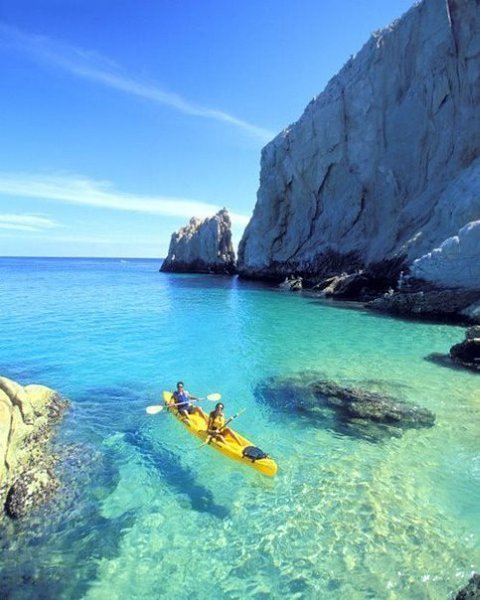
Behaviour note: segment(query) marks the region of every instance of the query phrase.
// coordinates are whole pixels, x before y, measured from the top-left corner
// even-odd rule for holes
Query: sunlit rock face
[[[437,248],[413,262],[411,270],[413,276],[445,286],[452,287],[475,287],[480,291],[480,220],[468,224],[461,229],[458,234],[447,239]]]
[[[405,256],[406,265],[438,247],[468,223],[480,219],[480,11],[479,0],[424,0],[389,27],[374,34],[357,55],[351,59],[329,83],[324,91],[309,104],[300,119],[270,142],[262,151],[260,186],[255,211],[239,245],[238,270],[244,276],[282,278],[293,272],[302,275],[329,275],[336,270],[349,272],[394,256]],[[471,286],[466,273],[460,276],[465,287]]]
[[[213,217],[204,219],[192,218],[189,223],[172,235],[168,255],[161,267],[161,271],[170,272],[231,274],[235,272],[235,255],[232,242],[231,222],[227,209],[222,209]]]

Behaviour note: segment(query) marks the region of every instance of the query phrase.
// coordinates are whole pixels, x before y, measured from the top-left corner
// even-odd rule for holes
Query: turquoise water
[[[159,274],[156,261],[71,259],[0,259],[1,374],[23,383],[44,383],[71,399],[73,405],[57,435],[58,451],[64,456],[62,467],[64,489],[54,503],[22,523],[3,522],[0,544],[0,596],[11,598],[285,598],[411,599],[444,598],[465,584],[472,570],[480,570],[480,376],[443,367],[423,359],[432,352],[446,353],[451,345],[463,338],[463,328],[396,320],[323,302],[305,294],[291,294],[234,278]],[[294,411],[277,410],[258,396],[269,377],[289,376],[304,373],[385,392],[428,408],[437,415],[433,428],[386,432],[377,439],[335,427],[331,419],[307,417]],[[279,465],[279,475],[272,480],[198,445],[168,414],[146,415],[145,406],[159,402],[161,389],[171,389],[180,377],[197,396],[221,391],[229,414],[246,407],[235,428],[273,455]]]

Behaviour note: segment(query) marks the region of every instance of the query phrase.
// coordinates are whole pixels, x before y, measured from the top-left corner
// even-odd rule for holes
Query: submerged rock
[[[292,271],[309,279],[351,273],[385,259],[404,256],[407,265],[423,256],[415,268],[425,276],[443,286],[461,285],[469,289],[478,287],[478,225],[458,234],[460,229],[480,219],[480,87],[477,82],[480,65],[480,13],[477,1],[427,0],[416,4],[401,18],[385,29],[375,32],[367,43],[308,105],[300,119],[277,136],[262,151],[260,185],[254,213],[239,246],[238,269],[242,276],[282,279]],[[459,262],[451,261],[438,268],[426,256],[452,236],[459,236]],[[450,241],[441,253],[445,258],[451,248]],[[472,246],[475,251],[470,260],[467,255]]]
[[[475,573],[471,578],[466,586],[459,591],[455,597],[455,600],[480,600],[480,573]]]
[[[312,421],[333,429],[339,433],[359,436],[375,441],[387,436],[402,434],[401,430],[407,428],[430,427],[435,423],[435,415],[427,409],[400,400],[386,393],[368,390],[358,386],[342,386],[332,381],[319,378],[309,373],[301,373],[295,376],[268,379],[257,386],[256,391],[257,398],[272,407],[273,411],[292,411],[308,417]],[[332,422],[332,413],[335,418]]]
[[[480,326],[475,326],[468,329],[464,341],[451,347],[450,351],[450,355],[453,361],[457,364],[474,371],[480,372]]]
[[[67,401],[59,397],[57,393],[46,387],[38,385],[29,385],[24,387],[4,377],[0,377],[0,503],[11,517],[17,518],[23,516],[54,493],[59,485],[53,470],[56,458],[48,450],[48,445],[54,431],[54,426],[61,418],[68,405]]]
[[[162,265],[160,270],[166,272],[231,274],[236,273],[235,262],[235,255],[232,242],[231,221],[227,210],[223,209],[214,216],[203,220],[193,217],[188,224],[172,235],[168,255]]]

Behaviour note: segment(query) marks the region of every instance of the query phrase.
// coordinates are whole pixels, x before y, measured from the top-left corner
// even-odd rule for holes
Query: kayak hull
[[[269,457],[253,461],[242,454],[244,447],[255,445],[251,442],[236,432],[234,432],[240,443],[235,440],[227,433],[223,442],[214,438],[210,440],[208,445],[229,458],[236,461],[244,464],[268,476],[275,476],[277,472],[277,466],[274,460]],[[182,426],[193,435],[204,442],[210,437],[207,432],[208,416],[201,408],[200,412],[189,415],[188,422],[183,418],[175,407],[173,396],[171,392],[163,391],[163,398],[164,404],[169,407],[169,411]]]

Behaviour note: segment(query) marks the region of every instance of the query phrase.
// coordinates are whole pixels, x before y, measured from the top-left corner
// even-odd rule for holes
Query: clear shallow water
[[[306,295],[289,294],[232,278],[159,274],[156,261],[20,259],[0,259],[0,373],[24,384],[36,381],[57,389],[74,403],[58,434],[58,449],[70,448],[63,467],[65,487],[57,502],[24,523],[4,523],[0,544],[0,593],[10,598],[230,598],[443,598],[465,584],[472,570],[480,568],[480,378],[474,374],[448,369],[424,360],[431,352],[445,352],[464,336],[462,328],[395,320],[323,303]],[[294,412],[276,411],[259,399],[258,390],[266,378],[308,371],[342,383],[355,383],[392,394],[430,409],[438,416],[435,427],[384,436],[376,443],[361,435],[343,433],[328,420],[313,420]],[[158,402],[161,389],[172,388],[180,377],[196,395],[221,391],[229,413],[246,408],[235,427],[275,457],[281,470],[273,481],[231,462],[209,448],[197,449],[198,441],[185,433],[169,415],[146,416],[144,407]]]

